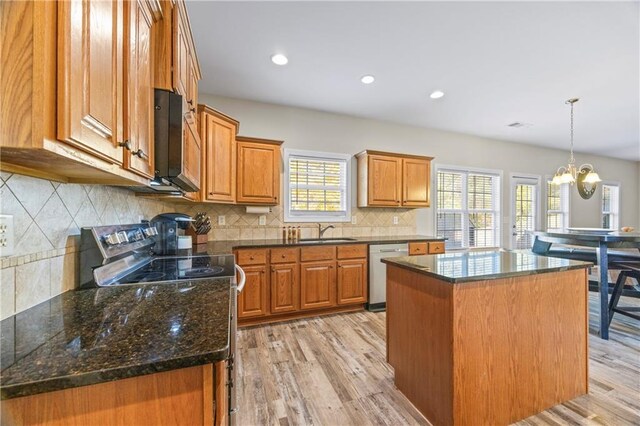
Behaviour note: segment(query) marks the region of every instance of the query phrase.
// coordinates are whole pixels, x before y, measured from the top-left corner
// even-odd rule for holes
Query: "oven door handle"
[[[240,266],[236,264],[235,268],[240,275],[240,282],[238,285],[237,289],[238,293],[241,293],[245,285],[246,281],[246,275],[244,271]]]

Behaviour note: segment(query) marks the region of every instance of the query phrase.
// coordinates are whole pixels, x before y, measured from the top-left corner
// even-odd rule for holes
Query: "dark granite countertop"
[[[3,399],[104,382],[152,373],[214,362],[228,358],[231,285],[227,278],[169,284],[137,285],[69,291],[0,322],[1,356],[0,390]]]
[[[552,257],[539,256],[527,251],[480,251],[476,252],[444,253],[446,254],[390,258],[382,259],[384,263],[407,269],[453,283],[460,283],[514,277],[584,268],[589,267],[593,263]]]
[[[290,241],[284,241],[280,239],[245,240],[211,241],[208,244],[207,251],[211,254],[216,254],[231,253],[234,249],[249,248],[264,248],[287,247],[295,246],[302,247],[317,245],[368,244],[366,245],[381,244],[391,244],[404,243],[414,241],[445,241],[445,239],[440,237],[421,235],[406,235],[404,236],[388,236],[366,237],[344,237],[351,239],[347,241],[342,240],[338,241],[333,241],[327,238],[328,243],[305,243]]]

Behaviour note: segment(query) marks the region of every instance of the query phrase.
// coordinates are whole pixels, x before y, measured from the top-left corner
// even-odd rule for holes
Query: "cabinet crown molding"
[[[366,155],[377,155],[397,157],[406,158],[412,158],[426,160],[433,160],[435,157],[417,155],[397,153],[381,151],[371,150],[363,150],[354,156],[359,157]]]

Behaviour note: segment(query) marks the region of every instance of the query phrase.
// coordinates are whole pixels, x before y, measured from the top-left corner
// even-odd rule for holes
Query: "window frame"
[[[464,250],[468,251],[494,249],[502,247],[502,215],[503,171],[496,169],[489,169],[459,166],[453,165],[435,164],[433,168],[433,178],[434,186],[433,190],[435,207],[434,222],[433,228],[436,234],[438,233],[438,213],[461,213],[463,217],[462,232],[462,247],[451,247],[445,241],[445,245],[448,251]],[[468,204],[468,187],[467,189],[468,177],[470,174],[487,175],[499,179],[494,185],[493,194],[495,198],[493,201],[494,209],[469,209]],[[493,213],[495,226],[494,230],[494,240],[496,245],[483,247],[469,247],[468,226],[465,220],[473,213]],[[461,204],[462,208],[460,210],[454,209],[441,209],[437,206],[439,202],[438,179],[439,172],[443,172],[458,173],[463,175],[461,185],[463,189]]]
[[[570,184],[566,183],[560,185],[559,187],[561,191],[560,202],[562,209],[560,210],[549,210],[549,186],[552,180],[552,176],[547,175],[545,178],[545,195],[544,199],[545,219],[545,230],[550,233],[549,229],[557,230],[559,228],[549,228],[548,224],[549,213],[557,214],[559,213],[563,215],[562,225],[561,229],[566,230],[570,225],[570,211],[571,209]],[[564,201],[562,200],[564,195]]]
[[[349,154],[335,153],[306,150],[284,149],[283,157],[284,189],[284,222],[351,222],[352,201],[351,190],[352,185],[351,178],[352,160],[353,156]],[[291,212],[290,180],[289,169],[289,163],[290,157],[305,157],[311,159],[323,161],[330,160],[344,161],[346,165],[345,170],[345,212],[313,212],[317,214],[296,214]]]
[[[605,229],[618,230],[620,226],[620,214],[621,186],[620,182],[606,181],[601,182],[600,207],[600,224],[603,223],[605,214],[610,214],[612,218],[610,223],[610,227]],[[615,209],[613,212],[611,209],[605,213],[603,206],[604,196],[604,190],[605,186],[610,187],[616,187],[615,202]],[[611,205],[613,205],[613,198],[612,201]]]

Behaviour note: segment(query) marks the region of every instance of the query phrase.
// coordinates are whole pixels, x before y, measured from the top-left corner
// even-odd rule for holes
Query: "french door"
[[[539,228],[539,208],[540,178],[529,176],[511,176],[511,223],[510,246],[513,249],[528,249],[532,248],[533,238],[532,232]]]

